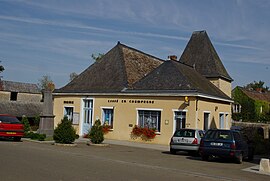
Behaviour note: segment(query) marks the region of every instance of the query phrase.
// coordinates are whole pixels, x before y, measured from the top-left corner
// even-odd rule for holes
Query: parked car
[[[186,151],[190,153],[198,153],[199,146],[202,136],[203,138],[204,132],[203,130],[195,129],[179,129],[178,131],[177,129],[171,139],[170,144],[170,153],[175,154],[176,154],[177,151]]]
[[[14,116],[2,114],[0,114],[0,137],[5,137],[12,138],[16,141],[20,141],[22,136],[24,135],[24,128],[20,121]]]
[[[200,142],[200,146],[199,151],[202,158],[202,160],[208,160],[209,156],[216,157],[229,158],[233,159],[238,163],[242,163],[243,159],[244,158],[253,159],[253,152],[249,151],[249,147],[247,143],[244,139],[240,131],[236,130],[211,129],[205,133],[205,135]]]

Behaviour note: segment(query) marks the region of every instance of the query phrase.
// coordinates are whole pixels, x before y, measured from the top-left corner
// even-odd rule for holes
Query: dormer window
[[[18,92],[11,92],[10,96],[10,100],[13,101],[17,101],[17,98]]]

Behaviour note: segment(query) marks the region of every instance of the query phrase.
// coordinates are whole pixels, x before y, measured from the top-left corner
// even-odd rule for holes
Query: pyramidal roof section
[[[226,95],[208,80],[196,71],[193,67],[189,66],[177,61],[170,60],[165,62],[156,69],[141,80],[136,83],[131,91],[136,91],[144,92],[142,91],[151,92],[195,92],[227,99],[231,99]]]
[[[234,80],[230,77],[220,59],[206,32],[207,31],[194,31],[181,57],[180,58],[180,62],[187,64],[191,66],[194,66],[197,71],[201,74],[207,78],[222,78],[231,82]]]
[[[147,54],[135,49],[122,44],[119,41],[115,47],[114,47],[102,57],[102,58],[91,65],[74,79],[65,86],[59,89],[55,90],[56,93],[111,93],[120,92],[124,89],[131,87],[136,82],[148,74],[161,64],[164,62],[162,60]]]

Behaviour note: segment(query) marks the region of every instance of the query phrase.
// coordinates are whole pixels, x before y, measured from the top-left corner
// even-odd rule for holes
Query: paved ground
[[[79,140],[76,147],[70,147],[56,146],[49,143],[38,143],[25,141],[21,142],[0,141],[0,158],[1,162],[0,166],[1,180],[5,181],[14,180],[64,180],[136,180],[221,180],[269,180],[270,176],[243,171],[243,170],[257,165],[253,163],[245,162],[241,165],[233,163],[229,161],[219,160],[215,160],[208,162],[201,161],[200,157],[195,157],[181,153],[177,155],[172,155],[167,152],[167,146],[143,144],[136,144],[132,143],[132,147],[130,142],[122,142],[118,143],[113,140],[106,140],[110,145],[106,147],[89,146],[85,145],[87,140]]]

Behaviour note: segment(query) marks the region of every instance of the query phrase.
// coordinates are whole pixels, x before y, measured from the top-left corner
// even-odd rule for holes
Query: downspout
[[[198,128],[198,97],[196,97],[195,104],[196,113],[195,116],[196,114],[195,119],[195,126],[197,130]]]

